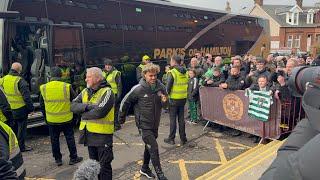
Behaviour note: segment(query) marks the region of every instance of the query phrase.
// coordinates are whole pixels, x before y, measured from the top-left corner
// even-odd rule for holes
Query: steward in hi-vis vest
[[[27,129],[27,124],[28,114],[34,110],[33,103],[31,99],[28,83],[23,79],[20,75],[22,71],[22,67],[20,63],[16,62],[12,64],[11,69],[8,75],[7,75],[2,78],[1,85],[9,103],[12,111],[14,122],[13,130],[15,133],[18,139],[20,150],[23,152],[32,150],[32,148],[25,146],[25,140]]]
[[[142,73],[141,75],[143,69],[146,64],[150,63],[151,58],[147,55],[145,55],[142,57],[142,61],[141,63],[136,69],[136,78],[138,83],[142,77]]]
[[[60,68],[56,67],[53,67],[50,74],[52,79],[47,83],[40,86],[40,90],[41,94],[40,99],[40,106],[43,113],[46,121],[48,125],[51,142],[53,156],[57,165],[60,166],[62,165],[62,155],[60,151],[60,141],[59,143],[60,132],[63,132],[65,136],[70,154],[70,159],[69,164],[72,165],[82,161],[83,158],[77,156],[77,151],[74,137],[73,124],[72,122],[73,118],[73,114],[71,111],[71,103],[72,99],[76,96],[74,91],[69,83],[63,82],[61,80],[61,76],[62,74]]]
[[[102,70],[96,67],[92,67],[87,70],[86,78],[87,86],[73,101],[71,107],[71,111],[77,114],[81,114],[80,131],[80,135],[79,142],[84,145],[88,147],[89,154],[89,158],[96,160],[101,164],[101,170],[99,175],[99,179],[108,180],[112,180],[112,170],[111,163],[113,159],[113,150],[112,150],[114,126],[114,95],[112,91],[111,87],[107,82],[103,76]]]
[[[171,69],[168,73],[166,88],[168,94],[170,99],[169,109],[170,123],[170,133],[168,137],[164,141],[167,143],[172,145],[176,143],[174,142],[176,131],[176,122],[178,118],[179,129],[179,133],[182,146],[187,142],[187,139],[185,131],[184,110],[185,102],[186,104],[187,95],[188,81],[188,77],[186,69],[182,65],[181,67],[182,59],[180,56],[172,56],[170,62]]]
[[[0,179],[15,179],[18,177],[19,180],[23,180],[26,174],[26,172],[25,168],[23,164],[23,160],[18,143],[18,141],[14,133],[10,127],[6,124],[0,121],[0,159],[3,160],[7,161],[11,161],[11,163],[1,162],[0,163],[0,169],[1,167],[0,175]],[[13,167],[14,172],[11,170],[10,166],[14,166]],[[8,168],[3,168],[6,167]]]
[[[104,61],[105,67],[103,71],[103,75],[111,87],[113,93],[115,97],[115,115],[114,120],[115,130],[117,130],[121,129],[121,126],[119,122],[118,121],[118,113],[120,105],[122,92],[122,85],[121,76],[121,72],[116,69],[113,65],[112,60],[110,59],[105,58]]]

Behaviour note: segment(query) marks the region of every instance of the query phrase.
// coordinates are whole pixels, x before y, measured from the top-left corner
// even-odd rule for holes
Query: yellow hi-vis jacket
[[[103,75],[108,83],[110,84],[112,91],[114,94],[118,94],[118,85],[116,81],[116,77],[118,73],[119,73],[121,72],[117,70],[113,70],[111,74],[110,72],[107,76],[107,72],[106,74],[103,70]]]
[[[40,91],[44,101],[45,106],[46,118],[46,119],[48,123],[59,124],[67,122],[72,121],[73,115],[71,111],[70,92],[71,85],[68,83],[63,82],[59,81],[52,81],[40,86]]]
[[[26,105],[25,103],[22,95],[18,88],[18,84],[21,79],[22,78],[18,76],[14,76],[9,74],[4,77],[2,82],[2,86],[8,101],[12,110],[18,109]]]
[[[187,97],[188,80],[188,76],[187,73],[183,74],[176,69],[173,69],[169,71],[171,73],[174,80],[174,81],[169,97],[172,99],[186,99]]]
[[[8,138],[9,150],[9,160],[11,161],[15,171],[16,172],[19,179],[23,179],[25,177],[26,173],[25,168],[23,164],[23,160],[18,143],[16,136],[12,130],[9,126],[2,122],[0,122],[0,131],[1,131],[6,134]],[[1,155],[1,151],[0,153]]]
[[[102,118],[98,119],[85,120],[83,119],[81,120],[79,129],[82,130],[85,128],[90,132],[92,133],[105,134],[113,134],[114,130],[114,107],[112,107],[112,108],[106,116]],[[107,87],[105,87],[100,89],[89,99],[88,89],[84,89],[81,93],[82,93],[82,103],[97,105],[101,102],[103,95],[111,88]]]

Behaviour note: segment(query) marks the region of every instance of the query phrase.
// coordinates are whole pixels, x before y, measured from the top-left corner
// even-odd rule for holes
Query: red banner
[[[281,105],[280,101],[276,101],[271,105],[270,114],[268,122],[263,122],[252,118],[248,116],[248,111],[249,99],[245,95],[244,91],[237,91],[223,90],[216,88],[208,87],[204,87],[200,89],[200,93],[201,109],[202,117],[207,120],[222,125],[230,127],[235,129],[262,137],[269,138],[278,138],[281,132],[280,127],[280,121]]]

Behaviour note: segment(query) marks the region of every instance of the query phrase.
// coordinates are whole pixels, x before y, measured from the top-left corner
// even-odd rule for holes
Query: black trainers
[[[164,174],[165,173],[161,173],[157,174],[159,180],[168,180]]]
[[[145,176],[149,179],[152,179],[156,177],[152,172],[150,168],[148,167],[146,168],[142,167],[140,171],[140,175],[141,174]]]
[[[175,144],[175,141],[174,140],[169,138],[165,138],[164,141],[164,142],[168,144],[173,145]]]
[[[184,145],[188,142],[186,138],[185,140],[181,140],[181,145]]]
[[[83,157],[76,157],[78,158],[70,159],[69,164],[69,165],[73,165],[82,161],[83,159]]]
[[[62,166],[62,164],[63,164],[61,159],[57,159],[56,161],[55,159],[55,163],[58,165],[56,166]]]
[[[25,152],[32,151],[34,149],[32,147],[26,146],[25,147],[20,149],[21,152]]]

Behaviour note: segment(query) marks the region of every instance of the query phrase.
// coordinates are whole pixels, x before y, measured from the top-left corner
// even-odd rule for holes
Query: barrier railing
[[[239,90],[239,91],[222,90],[217,88],[207,87],[203,87],[200,91],[201,112],[203,119],[222,125],[245,132],[264,138],[273,139],[278,139],[282,134],[291,132],[299,120],[304,117],[304,113],[302,109],[300,98],[294,98],[281,102],[275,98],[273,103],[270,108],[269,120],[266,122],[259,121],[248,116],[248,111],[249,99],[245,95],[244,91]]]

